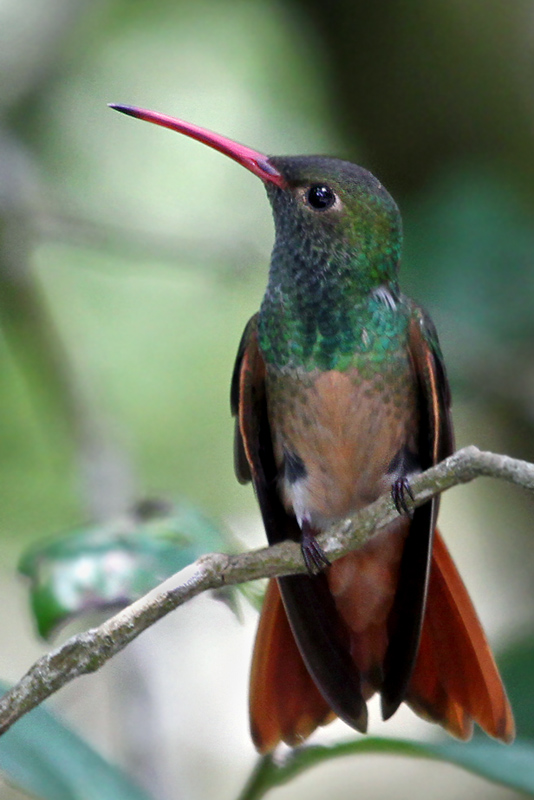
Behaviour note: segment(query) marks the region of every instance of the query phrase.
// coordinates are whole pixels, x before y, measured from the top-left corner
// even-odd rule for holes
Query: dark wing
[[[361,693],[360,676],[350,655],[348,631],[337,611],[324,574],[311,577],[303,574],[280,578],[278,582],[288,620],[302,657],[318,688],[332,710],[350,725],[364,732],[367,724],[367,710]],[[288,539],[300,541],[301,531],[295,518],[287,513],[278,494],[277,468],[275,462],[266,402],[265,381],[266,367],[257,342],[257,317],[253,317],[247,326],[239,350],[232,383],[232,407],[237,416],[236,470],[241,481],[252,478],[257,496],[268,540],[272,544]],[[260,742],[265,734],[260,730],[261,719],[251,718],[251,724]],[[315,721],[315,727],[324,721],[324,712]],[[254,685],[250,688],[253,697],[259,692]],[[268,718],[268,710],[262,717]]]
[[[250,679],[250,714],[252,738],[258,750],[262,753],[272,751],[281,740],[291,746],[297,746],[313,732],[318,725],[327,723],[335,716],[317,688],[305,665],[292,633],[282,601],[277,580],[271,579],[267,589],[255,642]]]
[[[244,447],[243,437],[241,433],[240,410],[240,383],[244,360],[247,354],[247,346],[251,337],[255,336],[258,315],[256,314],[248,322],[241,338],[232,375],[230,397],[230,402],[232,415],[236,418],[235,422],[234,443],[234,468],[238,481],[243,484],[249,482],[252,478],[250,467]]]
[[[435,499],[415,509],[403,553],[396,595],[389,622],[389,642],[384,663],[384,675],[381,692],[382,713],[385,720],[395,712],[404,698],[416,661],[424,615],[432,554],[432,546],[439,499]],[[418,387],[418,400],[420,419],[417,456],[421,470],[427,469],[452,453],[454,447],[450,408],[450,391],[434,325],[422,309],[414,306],[408,346]]]

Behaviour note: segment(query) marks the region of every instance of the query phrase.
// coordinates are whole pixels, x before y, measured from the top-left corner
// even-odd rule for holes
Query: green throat
[[[385,291],[372,292],[355,303],[340,285],[327,286],[311,292],[299,286],[289,298],[278,291],[267,291],[261,308],[258,325],[259,344],[266,363],[278,369],[333,370],[343,371],[356,366],[360,372],[372,372],[384,367],[384,362],[396,360],[395,356],[404,351],[411,311],[405,298]]]
[[[274,367],[329,370],[343,370],[366,363],[380,365],[404,344],[410,312],[406,302],[399,293],[397,279],[402,243],[402,230],[399,212],[392,198],[369,173],[354,165],[328,159],[328,184],[333,186],[339,199],[339,209],[330,213],[314,213],[302,201],[302,186],[312,184],[314,172],[325,169],[321,160],[301,157],[285,163],[283,159],[271,159],[295,187],[290,193],[271,186],[267,189],[274,216],[276,236],[272,255],[267,289],[261,306],[258,325],[259,343],[266,362]]]

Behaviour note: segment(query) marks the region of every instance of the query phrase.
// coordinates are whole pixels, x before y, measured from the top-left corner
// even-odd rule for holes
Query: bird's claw
[[[305,564],[309,575],[313,576],[317,575],[331,564],[324,551],[317,541],[314,533],[306,523],[302,527],[301,548]]]
[[[407,515],[411,517],[413,514],[413,509],[408,505],[407,498],[408,496],[413,502],[415,498],[409,479],[404,476],[399,478],[392,484],[391,493],[393,502],[398,513]]]

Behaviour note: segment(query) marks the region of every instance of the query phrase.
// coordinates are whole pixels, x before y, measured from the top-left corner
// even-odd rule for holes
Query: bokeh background
[[[253,547],[264,541],[251,490],[238,486],[233,474],[228,385],[237,344],[246,320],[257,309],[264,289],[272,235],[270,213],[261,183],[234,163],[192,141],[107,110],[108,101],[140,105],[191,120],[271,154],[326,153],[355,160],[373,171],[396,197],[406,221],[402,289],[429,309],[438,327],[452,383],[458,446],[472,444],[534,461],[534,3],[478,0],[360,2],[185,0],[0,0],[0,676],[15,681],[46,647],[33,632],[24,583],[16,575],[17,560],[28,545],[81,523],[106,520],[143,496],[186,498]],[[235,798],[256,758],[247,731],[246,688],[255,613],[246,608],[241,626],[224,605],[202,597],[156,626],[97,675],[75,681],[52,704],[99,750],[123,766],[159,798]],[[496,481],[479,481],[446,494],[441,525],[498,653],[530,635],[534,629],[532,498]],[[307,775],[277,793],[279,798],[363,795],[367,798],[432,796],[438,798],[513,796],[448,766],[372,757],[340,761]],[[384,728],[375,712],[372,732],[430,736],[436,732],[405,711]],[[317,741],[351,734],[338,722],[317,736]],[[23,796],[1,783],[0,798]]]

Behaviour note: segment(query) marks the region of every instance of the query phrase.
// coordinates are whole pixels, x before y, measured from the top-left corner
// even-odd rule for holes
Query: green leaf
[[[306,746],[292,750],[283,761],[275,760],[270,754],[261,758],[238,800],[259,800],[275,787],[285,784],[304,771],[325,761],[343,756],[375,753],[434,759],[456,765],[496,783],[534,796],[534,741],[519,740],[509,747],[488,739],[477,739],[467,743],[451,741],[436,744],[430,743],[419,743],[414,741],[373,737],[366,737],[330,746]]]
[[[22,556],[19,566],[19,571],[31,580],[31,604],[40,635],[47,638],[59,624],[74,616],[91,611],[123,606],[132,602],[206,552],[228,548],[228,541],[217,527],[200,512],[188,505],[173,506],[159,501],[146,501],[137,505],[130,513],[103,525],[83,528],[34,547]]]
[[[520,737],[530,737],[534,739],[534,638],[532,635],[512,644],[499,659],[499,664],[504,683],[513,709],[518,733]]]
[[[0,767],[9,782],[29,793],[45,800],[151,800],[150,796],[132,781],[116,766],[107,761],[51,713],[41,706],[25,716],[3,735],[0,744]],[[7,691],[7,685],[0,684],[0,691]]]

